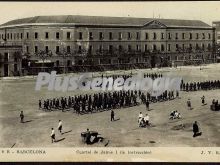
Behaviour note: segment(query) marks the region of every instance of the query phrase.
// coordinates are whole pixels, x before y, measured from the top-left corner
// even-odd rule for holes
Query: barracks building
[[[216,33],[216,40],[217,44],[220,44],[220,21],[214,21],[213,24],[214,29],[215,27]]]
[[[0,76],[22,75],[29,74],[36,74],[40,71],[47,71],[56,70],[60,73],[74,71],[87,71],[111,69],[146,68],[160,66],[181,65],[194,64],[197,62],[213,62],[215,57],[212,52],[215,41],[215,29],[203,22],[198,20],[185,20],[169,19],[147,18],[115,17],[89,16],[81,16],[66,15],[62,16],[39,16],[13,20],[0,25]]]

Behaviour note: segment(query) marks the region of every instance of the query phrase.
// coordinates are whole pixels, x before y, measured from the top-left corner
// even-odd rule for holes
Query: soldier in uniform
[[[176,90],[176,98],[179,98],[179,92],[180,91]]]
[[[24,121],[24,115],[22,110],[20,113],[20,122],[23,123]]]
[[[142,121],[143,116],[142,112],[140,112],[138,118],[138,122],[140,128],[141,119]]]
[[[199,135],[199,128],[196,120],[193,125],[193,137],[195,137]]]
[[[183,91],[184,91],[186,87],[185,83],[183,83]]]
[[[186,85],[186,90],[188,93],[189,86],[188,82]]]
[[[201,98],[203,106],[204,104],[205,106],[205,98],[204,94]]]
[[[114,121],[115,120],[114,117],[115,114],[113,110],[111,110],[111,121]]]
[[[188,99],[187,104],[188,110],[191,110],[191,103],[190,99]]]
[[[51,128],[52,132],[51,130],[51,137],[52,143],[55,142],[56,142],[55,136],[55,132],[53,128]]]
[[[146,108],[149,112],[149,100],[146,100]]]
[[[149,115],[147,113],[145,117],[144,116],[144,121],[146,125],[149,125]]]
[[[41,108],[42,104],[40,99],[39,102],[39,109],[43,108],[42,107]]]
[[[59,120],[58,126],[58,130],[62,135],[62,122],[63,121]]]

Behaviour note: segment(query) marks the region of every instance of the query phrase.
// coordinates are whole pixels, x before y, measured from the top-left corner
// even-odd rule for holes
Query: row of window
[[[196,49],[200,49],[205,50],[205,44],[202,44],[200,47],[199,44],[196,44],[194,48],[191,43],[190,45],[189,43],[188,47],[184,44],[181,45],[177,44],[176,45],[176,51],[183,50],[187,48]],[[165,45],[161,44],[160,47],[160,49],[156,44],[152,45],[152,50],[156,50],[165,51]],[[108,48],[108,49],[110,52],[113,51],[114,48],[113,45],[109,45]],[[70,54],[71,50],[70,46],[67,46],[65,51]],[[140,45],[136,45],[136,47],[135,51],[141,51],[141,47]],[[144,51],[148,51],[149,49],[148,44],[144,45]],[[132,51],[132,47],[131,45],[127,45],[127,51]],[[119,51],[122,51],[124,49],[122,45],[119,45],[118,48]],[[91,52],[93,51],[93,47],[94,46],[90,45],[88,50]],[[60,52],[60,46],[56,46],[56,51],[57,53]],[[101,52],[102,50],[103,52],[103,47],[104,46],[100,45],[98,50]],[[78,52],[82,52],[82,46],[78,46]],[[167,49],[169,51],[171,51],[171,44],[168,44]],[[38,46],[35,46],[35,53],[39,51]],[[45,46],[45,51],[48,52],[49,50],[49,46]],[[207,47],[208,50],[212,49],[211,48],[211,44],[208,44]],[[25,51],[29,52],[29,46],[27,46],[26,48],[27,50]]]
[[[8,40],[17,39],[23,39],[23,33],[7,33],[5,37],[4,34],[2,34],[0,35],[0,39],[4,39],[7,38]],[[140,40],[140,32],[136,32],[136,35],[134,36],[133,37],[131,32],[127,32],[127,37],[124,38],[126,38],[129,40],[130,40],[134,37],[136,40]],[[186,39],[186,33],[175,33],[174,39],[178,40],[179,39]],[[165,34],[162,32],[160,35],[160,37],[158,37],[158,34],[154,32],[153,35],[152,39],[155,40],[159,39],[159,38],[163,40],[164,38],[165,40]],[[206,39],[206,37],[205,33],[200,33],[202,34],[196,33],[195,39]],[[104,38],[105,37],[103,32],[99,32],[99,40],[103,40]],[[122,32],[118,32],[118,40],[122,40],[123,38],[123,34]],[[83,32],[79,32],[78,37],[79,41],[83,39]],[[50,37],[51,37],[49,32],[45,32],[45,39],[50,39]],[[66,32],[66,39],[71,39],[71,32]],[[113,40],[113,33],[111,32],[109,32],[108,37],[109,40]],[[38,32],[34,32],[34,39],[39,39],[39,34]],[[92,32],[89,32],[89,40],[93,40],[94,39],[93,34]],[[145,40],[150,40],[149,33],[145,33]],[[58,32],[55,33],[55,38],[58,39],[60,39],[60,33]],[[193,33],[189,33],[189,35],[188,39],[193,39]],[[168,33],[168,39],[172,39],[172,33]],[[27,32],[26,35],[26,39],[29,39],[29,32]],[[208,33],[208,39],[211,39],[211,35],[212,34]],[[200,36],[201,34],[201,38]]]
[[[176,40],[179,39],[186,39],[186,33],[181,33],[181,38],[179,36],[180,34],[179,33],[175,33],[175,38]],[[154,32],[153,35],[152,39],[155,40],[159,39],[158,34]],[[99,40],[103,40],[104,38],[104,36],[103,32],[99,32]],[[132,34],[131,32],[127,32],[127,39],[130,40],[132,39]],[[140,40],[140,33],[138,32],[136,32],[136,34],[134,38],[137,40]],[[118,32],[118,39],[121,40],[123,39],[123,36],[122,32]],[[113,40],[113,36],[112,32],[109,32],[108,37],[109,40]],[[89,32],[89,39],[92,40],[93,40],[94,36],[93,38],[93,33],[91,32]],[[145,33],[145,40],[146,40],[150,39],[149,34],[150,33]],[[162,32],[161,31],[160,38],[161,39],[165,39],[165,34]],[[79,32],[79,39],[82,40],[83,38],[83,33],[81,32]],[[189,33],[189,39],[193,39],[193,33]],[[170,33],[168,33],[168,39],[172,39],[172,34]],[[205,33],[202,33],[202,37],[201,39],[206,39],[206,37]],[[200,39],[199,35],[199,33],[196,33],[196,35],[195,39]],[[211,35],[212,34],[208,33],[208,39],[211,39]]]
[[[9,40],[16,39],[23,39],[24,37],[23,38],[23,33],[7,33],[5,37],[5,34],[1,34],[0,37],[0,39],[5,39],[5,38]],[[39,39],[39,34],[40,33],[36,32],[34,34],[34,39]],[[45,32],[45,39],[49,39],[50,37],[49,32]],[[58,39],[60,39],[60,33],[58,32],[55,33],[55,38]],[[71,38],[71,33],[69,32],[66,33],[66,38],[69,39]],[[29,39],[29,32],[27,32],[25,38],[28,39]]]

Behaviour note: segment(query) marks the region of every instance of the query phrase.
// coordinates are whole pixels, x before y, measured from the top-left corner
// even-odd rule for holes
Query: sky
[[[149,2],[144,1],[134,2],[135,1],[129,2],[124,1],[118,2],[85,2],[0,2],[0,24],[4,23],[11,20],[16,19],[35,16],[50,15],[79,15],[102,16],[130,17],[153,18],[180,19],[201,20],[212,26],[212,21],[220,21],[220,2],[216,1],[194,1],[189,2],[185,1],[177,2],[178,1],[166,2]]]

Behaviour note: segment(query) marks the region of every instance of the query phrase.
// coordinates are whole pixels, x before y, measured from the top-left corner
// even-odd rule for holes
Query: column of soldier
[[[130,90],[132,91],[122,91],[106,92],[102,92],[93,94],[89,94],[74,96],[65,97],[48,99],[44,100],[39,100],[39,109],[42,109],[46,111],[59,110],[72,110],[78,114],[80,114],[96,112],[105,110],[125,108],[127,107],[136,106],[140,104],[141,103],[146,104],[146,103],[148,99],[148,102],[154,103],[158,101],[165,101],[174,99],[174,91],[166,91],[161,95],[157,97],[153,97],[150,93],[144,94],[143,92],[134,90],[136,91]],[[176,97],[179,97],[179,93],[177,91],[176,93]]]
[[[195,82],[186,83],[182,81],[181,84],[180,88],[181,88],[182,91],[188,91],[186,92],[191,91],[204,90],[219,89],[220,89],[220,80],[211,80],[211,81]]]
[[[157,78],[163,77],[163,75],[159,73],[146,73],[148,74],[144,74],[144,78],[147,77],[154,79],[153,80]],[[120,77],[121,77],[125,80],[128,78],[132,77],[132,73],[128,74],[130,75],[123,74],[125,75],[119,75],[105,76],[106,78],[112,77],[113,79],[114,80]],[[103,73],[101,76],[102,79],[104,77]]]

